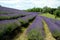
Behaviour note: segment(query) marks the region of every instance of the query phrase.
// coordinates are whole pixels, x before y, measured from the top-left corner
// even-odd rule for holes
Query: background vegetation
[[[37,12],[46,13],[44,14],[48,13],[56,16],[55,17],[55,18],[60,17],[60,6],[56,8],[51,8],[46,6],[42,8],[34,8],[36,7],[29,9],[28,9],[24,11],[31,12]]]

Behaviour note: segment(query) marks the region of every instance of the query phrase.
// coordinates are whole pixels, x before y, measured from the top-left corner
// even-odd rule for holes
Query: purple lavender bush
[[[60,28],[48,18],[44,17],[42,17],[46,22],[52,34],[56,39],[56,40],[60,40]]]
[[[29,22],[29,20],[33,19],[36,15],[34,14],[32,15],[28,15],[24,17],[20,18],[18,18],[18,21],[22,23],[23,24],[25,24]]]
[[[13,30],[22,25],[16,20],[2,20],[4,21],[0,21],[0,37],[4,35],[3,34],[12,32]]]
[[[35,20],[33,22],[28,28],[26,34],[28,38],[28,40],[43,40],[44,38],[43,39],[44,34],[42,22],[42,20],[40,16],[37,16]]]

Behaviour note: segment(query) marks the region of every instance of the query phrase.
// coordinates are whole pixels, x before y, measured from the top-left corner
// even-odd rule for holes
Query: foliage
[[[60,36],[60,32],[56,30],[55,30],[53,35],[55,36],[53,37],[56,37]]]
[[[28,9],[25,11],[30,12],[42,12],[42,8],[35,8],[35,7],[31,9]]]
[[[60,6],[56,8],[51,8],[46,6],[42,8],[36,8],[36,7],[29,9],[25,10],[28,12],[37,12],[48,13],[55,15],[58,17],[60,17]]]
[[[53,36],[58,40],[60,40],[60,32],[56,30],[53,32]]]
[[[26,24],[28,22],[24,21],[26,20],[20,19],[18,21],[23,24]]]
[[[25,15],[20,15],[10,16],[6,15],[4,16],[3,14],[1,17],[0,15],[0,20],[4,20],[8,19],[6,20],[11,19],[15,19],[23,16]]]
[[[60,10],[56,10],[54,13],[56,17],[60,17]]]
[[[43,8],[43,13],[47,13],[46,12],[50,13],[51,9],[51,8],[46,6],[46,7]]]
[[[8,12],[0,11],[0,14],[8,14]]]
[[[10,19],[10,16],[0,16],[0,20],[6,19]]]
[[[40,16],[45,16],[46,17],[55,19],[55,15],[53,15],[49,13],[42,13],[44,14],[40,14]]]
[[[8,34],[18,27],[21,26],[15,22],[14,23],[2,24],[0,26],[1,30],[0,28],[0,37],[4,35],[2,34]]]
[[[60,6],[56,9],[60,10]]]
[[[43,38],[40,32],[35,30],[32,30],[28,33],[27,38],[28,36],[28,40],[43,40]]]

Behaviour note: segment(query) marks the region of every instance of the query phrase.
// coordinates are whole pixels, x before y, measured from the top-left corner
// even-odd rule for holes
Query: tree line
[[[55,15],[56,17],[60,17],[60,6],[56,8],[51,8],[46,6],[42,8],[36,8],[36,7],[29,9],[28,9],[24,11],[31,12],[38,12],[45,13],[49,13]]]

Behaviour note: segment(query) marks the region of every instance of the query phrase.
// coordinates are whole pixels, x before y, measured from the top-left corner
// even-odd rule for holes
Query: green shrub
[[[56,17],[60,17],[60,10],[56,10],[54,13]]]

